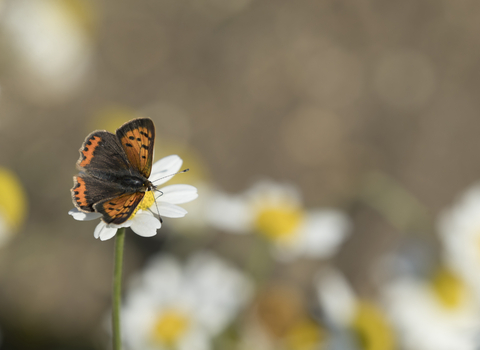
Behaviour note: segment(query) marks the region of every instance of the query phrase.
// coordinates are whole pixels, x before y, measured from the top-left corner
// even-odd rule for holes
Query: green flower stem
[[[114,267],[113,292],[112,303],[112,316],[113,346],[113,350],[121,350],[121,332],[120,319],[121,297],[121,286],[123,258],[124,245],[125,239],[125,228],[119,228],[116,234],[115,248]]]
[[[246,263],[246,269],[251,275],[254,279],[258,285],[262,285],[265,281],[271,272],[274,265],[274,263],[272,259],[270,250],[271,246],[271,242],[266,238],[258,232],[254,234],[256,239],[253,243],[253,246],[249,254],[249,257]]]

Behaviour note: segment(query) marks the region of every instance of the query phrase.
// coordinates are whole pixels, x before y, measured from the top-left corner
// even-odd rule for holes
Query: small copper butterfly
[[[81,156],[77,162],[77,167],[81,172],[74,179],[74,186],[71,190],[74,205],[82,212],[97,212],[103,215],[102,220],[108,224],[121,224],[128,220],[144,197],[146,192],[157,189],[148,179],[151,172],[154,146],[155,130],[153,121],[148,118],[137,118],[126,123],[116,130],[115,134],[105,131],[95,131],[88,135],[79,151]]]

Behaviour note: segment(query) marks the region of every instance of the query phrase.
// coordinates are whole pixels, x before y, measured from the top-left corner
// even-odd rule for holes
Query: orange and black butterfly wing
[[[104,200],[94,204],[93,207],[95,211],[103,215],[103,221],[109,224],[120,224],[126,222],[132,214],[136,208],[143,198],[145,194],[144,192],[138,192],[121,195],[117,197]]]
[[[146,178],[150,176],[152,165],[155,134],[155,128],[152,120],[148,118],[138,118],[127,123],[122,126],[116,131],[116,135],[131,165],[137,170]]]
[[[115,134],[105,131],[96,131],[87,136],[80,150],[80,157],[77,163],[77,167],[81,170],[93,176],[109,181],[113,180],[111,174],[115,176],[129,175],[131,166],[125,153]]]
[[[100,180],[85,173],[81,173],[74,177],[74,186],[71,190],[74,205],[80,210],[86,212],[94,212],[94,204],[108,198],[119,196],[124,193],[121,189],[112,182]]]

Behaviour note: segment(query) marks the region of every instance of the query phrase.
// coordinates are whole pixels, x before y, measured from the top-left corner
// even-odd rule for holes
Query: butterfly
[[[96,212],[102,214],[102,220],[108,224],[121,224],[128,220],[144,197],[147,191],[152,191],[157,188],[148,180],[152,169],[152,164],[155,134],[155,127],[153,121],[148,118],[137,118],[126,123],[116,130],[115,134],[105,131],[95,131],[88,135],[79,151],[80,155],[77,165],[80,173],[74,177],[74,185],[71,191],[74,205],[82,212]]]

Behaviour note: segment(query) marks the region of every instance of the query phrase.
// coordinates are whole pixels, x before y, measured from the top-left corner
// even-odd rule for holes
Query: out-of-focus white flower
[[[122,314],[123,335],[125,344],[130,349],[152,350],[157,349],[174,350],[210,350],[212,338],[222,332],[234,318],[250,297],[252,286],[248,279],[238,271],[214,255],[207,253],[196,253],[183,267],[171,256],[158,256],[152,260],[127,292]]]
[[[374,302],[358,298],[347,281],[341,273],[333,269],[325,268],[317,274],[315,282],[318,300],[332,331],[337,334],[346,333],[342,338],[332,336],[330,347],[336,348],[333,342],[339,341],[350,349],[379,350],[392,350],[396,349],[396,342],[394,333],[386,317],[382,311]],[[354,330],[353,334],[347,335],[350,330]]]
[[[407,276],[400,277],[384,286],[384,295],[386,308],[397,331],[400,342],[405,350],[474,350],[478,348],[480,329],[479,309],[472,294],[457,277],[447,270],[440,270],[433,281],[423,281]]]
[[[350,228],[350,223],[346,215],[336,210],[324,209],[307,210],[302,206],[300,195],[296,189],[291,186],[264,181],[259,183],[241,195],[231,196],[220,193],[212,195],[207,216],[210,223],[217,228],[234,233],[243,233],[256,232],[263,236],[273,243],[275,251],[277,257],[283,260],[291,260],[301,256],[313,258],[328,258],[336,253],[340,245],[348,235]]]
[[[161,226],[161,222],[152,213],[157,213],[161,216],[173,218],[178,218],[183,217],[187,214],[186,210],[176,205],[192,201],[198,197],[197,190],[195,187],[183,184],[178,184],[160,188],[162,195],[154,195],[152,191],[147,192],[137,208],[137,209],[127,221],[119,225],[113,224],[106,224],[103,220],[98,224],[94,232],[94,237],[103,241],[114,237],[118,229],[124,227],[129,227],[137,234],[144,237],[150,237],[156,235],[157,231]],[[164,175],[174,174],[179,171],[183,163],[182,159],[176,155],[173,155],[162,158],[153,165],[149,180],[157,186],[162,184],[172,178]],[[102,215],[96,212],[92,213],[86,213],[74,208],[68,212],[75,220],[84,221],[99,219]]]
[[[31,97],[39,101],[46,98],[55,100],[67,96],[78,87],[84,81],[92,59],[93,47],[93,36],[94,10],[90,1],[86,0],[17,0],[6,3],[2,23],[15,60],[12,64],[12,69]]]
[[[458,201],[454,206],[442,214],[439,221],[439,231],[445,252],[445,260],[450,268],[476,291],[477,297],[480,301],[480,184],[469,189]]]
[[[212,231],[205,217],[205,213],[206,209],[209,204],[209,197],[212,192],[211,186],[206,182],[195,182],[189,182],[195,185],[200,196],[195,200],[181,206],[190,213],[184,219],[172,221],[171,224],[172,228],[177,232],[183,234],[193,235],[208,234]],[[186,181],[192,181],[191,177]],[[192,166],[191,169],[195,169]]]
[[[316,283],[317,296],[320,304],[323,310],[330,320],[338,326],[346,325],[354,318],[356,301],[356,296],[346,280],[341,274],[334,270],[325,268],[317,274]]]

